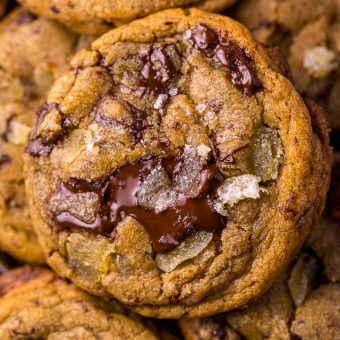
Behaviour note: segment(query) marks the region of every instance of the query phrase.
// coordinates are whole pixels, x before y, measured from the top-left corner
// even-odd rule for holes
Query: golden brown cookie
[[[300,93],[313,99],[326,106],[329,120],[333,129],[340,129],[340,106],[338,93],[340,88],[340,7],[338,0],[305,0],[301,1],[289,0],[284,1],[278,0],[244,0],[234,9],[231,15],[245,24],[252,32],[257,40],[268,46],[280,46],[290,63],[295,84]]]
[[[126,339],[151,340],[158,338],[140,322],[127,314],[117,305],[112,302],[108,304],[95,298],[76,288],[71,284],[62,280],[49,270],[40,268],[23,267],[11,271],[0,276],[0,334],[3,339],[71,339],[88,340],[101,338],[106,339]]]
[[[79,0],[47,0],[43,1],[35,0],[19,0],[20,3],[34,13],[53,19],[57,20],[68,26],[72,29],[80,33],[89,34],[101,34],[109,30],[114,26],[119,26],[129,22],[134,19],[144,17],[150,14],[166,9],[178,7],[198,7],[205,10],[213,12],[221,11],[235,2],[237,0],[98,0],[85,1]]]
[[[65,29],[60,25],[47,19],[37,17],[22,9],[17,9],[8,15],[0,24],[0,165],[0,249],[23,261],[44,263],[44,256],[37,242],[37,238],[32,226],[25,195],[23,165],[23,154],[27,139],[36,117],[35,112],[42,102],[42,98],[50,87],[54,76],[65,66],[74,48],[76,41],[76,36]]]
[[[226,17],[195,10],[188,12],[179,9],[165,11],[111,31],[94,42],[91,49],[80,53],[72,61],[72,70],[56,81],[39,116],[28,146],[28,189],[34,223],[49,263],[57,272],[93,294],[112,296],[144,315],[167,318],[204,316],[233,309],[262,294],[277,277],[295,254],[310,231],[311,224],[322,211],[329,182],[332,154],[329,146],[328,129],[321,112],[314,102],[308,102],[309,110],[287,78],[280,74],[265,51],[242,25]]]

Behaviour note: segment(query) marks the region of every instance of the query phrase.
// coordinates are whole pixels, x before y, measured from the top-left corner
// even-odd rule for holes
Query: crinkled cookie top
[[[301,242],[325,196],[318,189],[318,171],[326,171],[325,182],[329,171],[327,162],[320,162],[318,167],[311,169],[310,164],[315,160],[312,130],[308,111],[288,80],[276,72],[264,50],[258,46],[242,26],[228,18],[193,10],[187,16],[181,9],[163,12],[107,33],[75,57],[72,63],[73,68],[56,82],[38,116],[37,122],[27,149],[29,154],[29,189],[38,233],[45,239],[45,250],[51,255],[50,263],[58,272],[65,264],[71,268],[70,276],[87,289],[100,293],[104,291],[126,303],[158,305],[195,304],[207,297],[210,285],[214,286],[209,294],[217,295],[234,282],[238,276],[249,275],[244,284],[249,285],[252,270],[262,261],[267,264],[256,269],[272,278],[286,260],[281,259],[274,270],[266,261],[283,253],[287,261],[296,245]],[[311,203],[307,205],[305,199],[307,182]],[[316,157],[324,157],[319,145]],[[300,235],[295,234],[297,224],[302,231]],[[286,229],[283,235],[274,227]],[[261,281],[259,291],[267,284]]]

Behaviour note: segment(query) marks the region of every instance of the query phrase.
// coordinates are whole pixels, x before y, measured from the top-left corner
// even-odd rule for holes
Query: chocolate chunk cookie
[[[17,9],[8,15],[0,24],[0,131],[0,249],[23,261],[44,263],[44,256],[37,242],[37,238],[31,222],[25,195],[23,165],[23,153],[32,126],[36,117],[35,112],[42,102],[42,98],[50,88],[53,78],[59,70],[65,66],[73,50],[76,40],[76,36],[66,30],[60,25],[47,19],[37,17],[22,9]]]
[[[292,69],[293,77],[297,88],[302,94],[310,97],[327,107],[329,121],[334,129],[340,129],[340,106],[338,93],[340,89],[340,6],[338,0],[327,0],[323,1],[313,0],[296,1],[292,0],[281,1],[277,0],[246,0],[241,2],[231,14],[246,25],[260,42],[269,46],[279,46],[287,57]]]
[[[220,11],[233,4],[236,0],[98,0],[85,1],[79,0],[47,0],[43,1],[31,0],[19,0],[20,3],[34,13],[44,16],[48,18],[57,20],[68,26],[72,29],[80,33],[89,34],[102,34],[115,26],[119,26],[129,22],[134,19],[144,17],[150,14],[166,9],[178,7],[198,7],[205,10],[213,12]]]
[[[0,334],[3,339],[89,339],[96,339],[100,338],[111,339],[128,339],[149,340],[158,339],[142,323],[127,314],[113,303],[108,304],[93,297],[76,288],[72,285],[62,280],[49,270],[38,268],[22,267],[3,274],[0,278]]]
[[[328,138],[328,129],[321,112],[314,103],[308,102],[310,112],[288,79],[277,71],[267,54],[243,26],[229,18],[196,10],[184,11],[180,9],[165,11],[111,31],[94,42],[90,50],[83,51],[72,60],[73,69],[56,81],[38,115],[38,119],[27,148],[28,179],[27,184],[34,223],[50,265],[60,274],[92,293],[112,296],[145,315],[168,318],[204,316],[233,309],[264,292],[283,270],[309,233],[311,224],[322,211],[329,182],[332,155]]]

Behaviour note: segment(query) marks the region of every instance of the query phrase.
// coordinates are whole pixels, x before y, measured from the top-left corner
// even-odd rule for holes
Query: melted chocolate
[[[133,137],[136,142],[140,142],[143,139],[146,127],[147,127],[147,116],[145,112],[140,110],[130,103],[120,98],[114,96],[110,94],[104,96],[98,104],[96,111],[95,119],[98,123],[103,124],[119,124],[125,126],[129,130]],[[133,116],[133,122],[131,125],[125,124],[115,119],[110,119],[103,116],[102,109],[103,103],[107,100],[117,100],[126,105]]]
[[[210,205],[210,198],[219,184],[223,181],[223,177],[215,165],[209,165],[202,171],[200,179],[200,195],[193,199],[189,199],[183,193],[178,193],[176,203],[171,207],[160,213],[148,210],[138,205],[137,198],[144,176],[152,170],[156,165],[161,163],[168,172],[170,177],[174,180],[181,164],[181,159],[173,158],[147,160],[124,166],[113,174],[105,183],[90,183],[74,180],[62,184],[60,190],[68,190],[73,193],[82,192],[93,192],[98,195],[100,202],[100,209],[93,223],[85,223],[72,215],[67,211],[55,216],[55,220],[60,227],[70,227],[85,228],[98,233],[114,236],[116,226],[127,216],[133,217],[143,225],[151,237],[155,251],[159,253],[167,252],[179,244],[187,235],[195,230],[202,230],[213,232],[222,229],[225,224],[222,217],[213,210]]]
[[[175,66],[170,56],[167,51],[167,47],[174,44],[167,44],[162,46],[151,49],[149,53],[144,59],[144,65],[141,71],[141,79],[140,79],[142,86],[148,91],[160,94],[163,93],[167,93],[167,89],[169,85],[169,82],[175,74],[176,72]]]
[[[10,163],[11,161],[11,160],[10,156],[6,154],[1,151],[0,152],[0,168],[5,164]]]
[[[202,24],[198,24],[186,37],[189,42],[197,49],[203,53],[209,58],[219,65],[228,69],[229,70],[228,75],[232,83],[237,87],[242,90],[245,95],[250,96],[262,89],[261,83],[254,70],[253,62],[245,50],[233,41],[224,39],[206,25]]]

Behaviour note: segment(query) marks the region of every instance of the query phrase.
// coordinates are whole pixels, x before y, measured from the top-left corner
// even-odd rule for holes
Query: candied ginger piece
[[[83,276],[86,276],[96,281],[100,279],[101,274],[105,273],[108,268],[110,254],[114,253],[113,244],[104,238],[100,238],[90,235],[84,235],[77,233],[71,233],[67,240],[67,245],[68,261],[73,271]]]
[[[98,211],[99,198],[97,194],[92,192],[80,193],[71,193],[63,188],[51,196],[49,203],[50,209],[54,214],[59,214],[63,212],[68,212],[73,216],[84,222],[89,223],[94,222],[95,218]]]
[[[199,254],[206,248],[213,238],[213,234],[203,231],[194,234],[186,238],[179,246],[168,252],[164,254],[158,254],[156,257],[156,261],[159,268],[163,271],[168,273],[172,271],[177,267],[183,262],[192,258],[193,258]]]
[[[176,193],[171,187],[171,182],[168,175],[166,171],[162,166],[158,165],[146,178],[143,183],[137,197],[138,203],[141,206],[146,209],[152,210],[158,213],[164,211],[175,203],[176,199]]]
[[[283,160],[283,149],[281,141],[276,130],[268,127],[263,126],[256,131],[252,145],[253,162],[254,170],[255,175],[260,176],[264,182],[265,181],[273,180],[278,179],[279,167]]]

